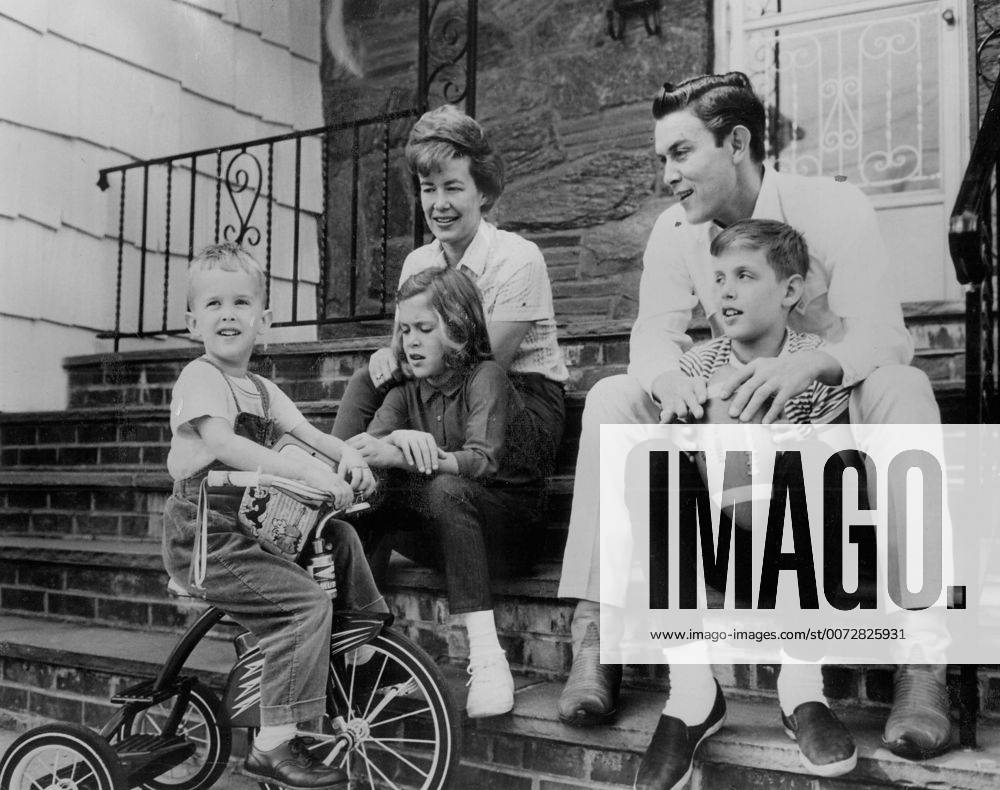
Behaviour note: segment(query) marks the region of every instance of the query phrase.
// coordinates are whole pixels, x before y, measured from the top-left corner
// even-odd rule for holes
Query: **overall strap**
[[[270,398],[266,388],[261,378],[247,370],[247,377],[254,385],[261,400],[263,415],[263,419],[270,419]],[[233,397],[237,412],[240,412],[240,404],[234,387],[228,375],[217,365],[206,357],[202,356],[197,359],[207,363],[219,371],[226,383]]]
[[[260,396],[265,419],[270,419],[270,397],[262,378],[248,371],[247,376],[256,387]]]

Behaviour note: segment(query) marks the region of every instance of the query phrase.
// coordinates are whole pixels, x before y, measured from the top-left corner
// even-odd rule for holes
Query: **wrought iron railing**
[[[1000,363],[997,352],[998,284],[997,280],[998,204],[997,188],[1000,183],[1000,85],[995,62],[997,44],[1000,40],[1000,28],[985,18],[983,5],[975,3],[976,23],[987,28],[984,34],[977,32],[978,44],[976,55],[977,90],[992,87],[986,108],[983,112],[971,155],[950,217],[949,232],[949,248],[959,283],[967,286],[966,299],[965,422],[976,424],[997,422]],[[962,664],[960,670],[959,710],[960,742],[966,748],[975,748],[977,740],[976,724],[979,710],[978,665]],[[995,478],[991,472],[980,470],[977,476],[983,485],[994,486]]]
[[[389,185],[393,135],[400,137],[393,124],[410,123],[418,110],[408,110],[215,148],[202,149],[100,170],[99,187],[108,189],[116,179],[118,192],[117,270],[114,329],[104,334],[114,339],[116,351],[120,339],[182,334],[185,296],[183,268],[203,245],[224,240],[240,243],[256,255],[267,272],[268,300],[275,312],[275,327],[318,325],[382,318],[386,316]],[[340,315],[328,315],[331,298],[331,260],[342,259],[345,282],[338,283]],[[376,204],[379,229],[363,228],[362,199]],[[334,188],[338,161],[349,173],[349,199],[333,202],[346,191]],[[336,222],[350,229],[341,245],[331,225]],[[361,276],[377,279],[366,292],[360,290]],[[364,184],[377,184],[376,195],[361,195]],[[376,301],[364,297],[374,291]]]
[[[997,187],[1000,182],[1000,80],[992,79],[992,91],[977,134],[970,159],[950,217],[949,246],[958,281],[966,287],[966,420],[971,423],[994,422],[998,421],[998,371],[997,316],[997,258],[998,226]],[[1000,29],[994,29],[981,40],[977,53],[980,79],[986,79],[981,58],[990,42],[1000,39]]]
[[[384,111],[366,118],[101,169],[98,184],[102,190],[117,187],[117,269],[113,327],[100,336],[112,338],[116,352],[122,339],[184,334],[184,268],[203,245],[224,240],[236,241],[250,249],[265,267],[275,327],[321,326],[387,318],[387,297],[393,286],[388,268],[391,241],[403,235],[406,245],[423,243],[423,222],[415,192],[398,159],[408,127],[421,112],[442,102],[463,103],[468,114],[476,114],[477,0],[421,0],[415,10],[419,45],[415,88],[408,108],[389,110],[406,91],[394,85]]]

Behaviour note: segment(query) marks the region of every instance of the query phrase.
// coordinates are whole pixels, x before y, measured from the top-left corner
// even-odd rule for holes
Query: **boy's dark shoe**
[[[884,729],[883,741],[894,754],[912,760],[928,759],[948,751],[951,746],[952,734],[949,702],[946,681],[946,665],[899,665],[895,673],[893,706]]]
[[[349,785],[349,779],[345,772],[337,768],[325,766],[311,754],[304,739],[296,737],[272,750],[263,751],[252,746],[243,764],[246,773],[259,779],[273,781],[291,790],[325,790],[346,789]]]
[[[857,750],[852,737],[845,727],[825,703],[813,701],[797,706],[790,717],[782,713],[782,722],[787,736],[798,743],[802,765],[815,776],[834,777],[848,773],[854,769],[857,763]]]
[[[662,715],[641,763],[633,786],[635,790],[680,790],[688,781],[692,773],[695,752],[702,741],[719,730],[723,726],[726,716],[726,703],[721,688],[716,681],[716,697],[711,711],[701,724],[689,727],[679,718]]]
[[[601,665],[600,660],[600,643],[598,625],[591,621],[587,626],[584,637],[576,648],[570,673],[558,702],[558,712],[560,720],[572,726],[588,726],[610,722],[616,715],[623,668],[619,665]]]

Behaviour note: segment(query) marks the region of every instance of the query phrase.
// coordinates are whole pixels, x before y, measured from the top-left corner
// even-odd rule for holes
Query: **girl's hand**
[[[413,430],[395,430],[389,436],[387,440],[401,450],[408,465],[425,474],[431,474],[438,469],[439,462],[438,447],[434,438],[430,433]]]
[[[338,466],[338,472],[344,479],[349,481],[352,489],[365,496],[371,494],[377,485],[370,468],[358,450],[346,447],[342,449],[340,462]]]
[[[354,501],[354,493],[350,485],[338,474],[327,468],[314,467],[311,465],[303,470],[302,479],[307,484],[331,494],[334,506],[339,510],[348,506]]]
[[[373,385],[377,388],[389,382],[395,373],[399,368],[395,355],[391,348],[382,348],[375,351],[369,359],[368,369]]]
[[[361,433],[345,441],[348,447],[358,452],[366,464],[378,467],[388,467],[398,465],[400,453],[395,447],[385,440],[374,437],[367,433]]]

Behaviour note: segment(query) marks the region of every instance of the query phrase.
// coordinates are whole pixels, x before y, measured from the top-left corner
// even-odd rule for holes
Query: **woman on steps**
[[[542,472],[551,472],[566,420],[563,387],[568,375],[557,341],[550,282],[543,256],[535,244],[514,233],[498,229],[482,217],[498,200],[504,188],[503,164],[479,123],[449,104],[422,115],[411,131],[405,152],[408,165],[419,180],[422,211],[435,240],[409,253],[402,268],[400,283],[424,269],[449,267],[466,275],[479,289],[494,359],[507,373],[524,400],[543,452]],[[374,352],[367,366],[357,370],[348,385],[333,426],[333,435],[344,440],[363,432],[388,391],[409,375],[389,347]]]

